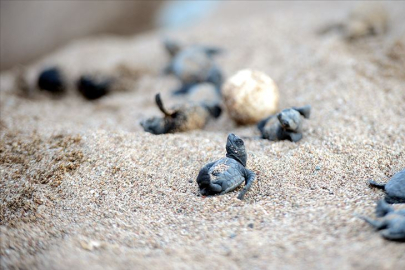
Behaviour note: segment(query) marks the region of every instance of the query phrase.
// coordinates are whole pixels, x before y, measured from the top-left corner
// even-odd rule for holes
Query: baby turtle
[[[272,141],[285,140],[289,140],[293,142],[296,142],[302,139],[302,124],[301,115],[305,118],[309,118],[311,109],[310,105],[298,108],[296,107],[285,109],[276,115],[272,115],[260,121],[257,126],[261,133],[263,139],[267,139]]]
[[[392,207],[383,200],[381,200],[377,203],[376,212],[376,216],[382,219],[378,220],[373,220],[366,217],[359,216],[360,218],[367,222],[377,230],[381,231],[381,235],[385,238],[389,240],[396,241],[405,241],[405,209],[395,211],[393,207]]]
[[[385,200],[388,203],[405,203],[405,169],[403,169],[403,170],[397,173],[391,178],[387,184],[384,184],[378,183],[372,180],[368,181],[371,186],[379,188],[385,190],[386,193]]]
[[[357,5],[353,8],[344,21],[337,23],[332,24],[325,27],[319,31],[320,34],[324,34],[329,32],[333,30],[340,32],[342,36],[348,40],[352,40],[360,38],[367,36],[378,35],[384,34],[388,28],[389,18],[388,13],[385,7],[380,3],[365,3]]]
[[[238,196],[238,199],[242,200],[245,194],[250,188],[255,178],[255,173],[252,171],[246,168],[247,156],[243,140],[239,137],[232,133],[228,135],[226,147],[227,153],[225,157],[214,162],[209,163],[201,169],[197,178],[197,182],[202,195],[224,194],[233,190],[245,182],[245,186]]]
[[[54,93],[63,93],[66,87],[66,84],[62,75],[61,71],[56,67],[52,67],[44,70],[39,75],[37,84],[39,89]]]
[[[140,123],[144,130],[153,134],[162,134],[180,132],[197,129],[202,129],[211,118],[218,118],[222,111],[219,105],[215,104],[214,105],[203,102],[195,104],[196,103],[189,103],[178,106],[169,111],[164,108],[160,95],[158,93],[155,97],[156,104],[164,115],[164,117],[155,117],[145,120]]]
[[[109,93],[112,82],[112,80],[110,79],[103,79],[90,76],[86,75],[82,75],[79,79],[76,84],[79,91],[86,99],[90,100],[94,100],[99,98]]]
[[[169,65],[165,68],[164,72],[167,74],[172,74],[178,78],[181,83],[181,87],[173,93],[176,95],[183,94],[187,94],[191,88],[200,83],[209,83],[213,84],[218,92],[219,94],[223,80],[221,71],[214,61],[214,56],[220,53],[221,49],[213,47],[209,47],[197,45],[189,46],[185,48],[181,48],[179,44],[165,39],[164,45],[171,58]]]

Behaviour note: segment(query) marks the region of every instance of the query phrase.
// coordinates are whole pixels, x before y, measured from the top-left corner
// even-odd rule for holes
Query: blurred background
[[[105,34],[127,36],[158,28],[172,29],[192,24],[205,17],[219,7],[220,1],[163,1],[159,0],[153,1],[67,1],[63,0],[53,1],[42,1],[38,0],[26,1],[14,1],[1,0],[0,5],[0,69],[5,70],[19,64],[26,64],[50,52],[72,40],[91,35]]]
[[[338,21],[347,16],[349,10],[355,5],[359,5],[361,1],[348,2],[336,1],[321,2],[315,1],[244,1],[189,0],[144,0],[122,1],[60,0],[55,1],[39,0],[24,1],[20,0],[0,0],[0,70],[6,70],[18,65],[25,65],[62,47],[75,40],[89,36],[109,35],[127,37],[153,30],[162,30],[163,34],[169,30],[173,30],[212,20],[219,19],[218,27],[222,27],[220,19],[226,18],[236,21],[240,21],[249,14],[256,18],[260,14],[270,18],[270,16],[290,13],[295,10],[301,12],[311,13],[315,16],[327,12],[329,21]],[[402,17],[405,9],[403,3],[391,3],[390,18]],[[396,27],[403,31],[403,27]],[[366,2],[367,6],[372,2]]]

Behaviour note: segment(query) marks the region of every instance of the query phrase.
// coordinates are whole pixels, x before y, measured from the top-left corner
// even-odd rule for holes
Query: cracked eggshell
[[[279,104],[279,94],[278,87],[271,78],[264,73],[259,71],[246,69],[237,72],[235,75],[228,79],[223,88],[222,93],[225,105],[230,116],[235,122],[241,125],[250,124],[254,124],[266,117],[277,112]]]

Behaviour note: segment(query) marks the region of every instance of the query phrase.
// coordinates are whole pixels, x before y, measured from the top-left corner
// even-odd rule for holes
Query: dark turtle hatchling
[[[197,182],[202,195],[211,195],[218,194],[222,195],[235,189],[245,181],[245,186],[238,196],[238,199],[243,199],[245,194],[250,188],[255,178],[255,173],[252,171],[246,168],[247,156],[243,140],[239,137],[233,134],[229,134],[227,140],[226,149],[227,153],[225,157],[214,162],[209,163],[201,169],[197,178]]]
[[[355,6],[348,14],[347,18],[340,22],[332,23],[320,29],[319,33],[324,34],[329,32],[334,31],[340,32],[341,36],[349,41],[369,36],[380,35],[386,33],[388,29],[389,23],[389,14],[385,6],[380,3],[363,3]]]
[[[296,142],[302,139],[302,120],[301,115],[305,118],[309,118],[311,109],[311,106],[308,105],[303,107],[298,108],[296,107],[285,109],[276,115],[272,115],[260,121],[257,126],[261,133],[263,138],[273,141],[284,140],[288,140]]]
[[[174,92],[174,94],[187,94],[191,88],[200,83],[209,83],[213,84],[219,93],[223,80],[221,71],[214,61],[213,57],[222,51],[218,48],[194,45],[183,48],[178,44],[172,41],[166,40],[164,42],[165,47],[171,58],[170,64],[165,69],[165,74],[172,74],[178,78],[181,83],[181,87]]]
[[[405,169],[403,169],[403,170],[397,173],[390,179],[388,183],[385,184],[381,184],[376,182],[372,180],[368,181],[371,186],[379,188],[385,190],[386,193],[385,200],[388,203],[405,203]]]
[[[99,98],[109,93],[113,80],[111,79],[107,79],[99,78],[88,75],[84,75],[79,78],[79,79],[76,84],[79,91],[86,99],[90,100],[94,100]]]
[[[405,241],[405,209],[395,211],[393,207],[392,207],[383,200],[381,200],[377,203],[376,212],[376,216],[382,219],[377,220],[373,220],[366,217],[359,216],[364,220],[376,229],[376,230],[381,231],[381,235],[385,238],[389,240],[398,241]]]
[[[39,89],[47,91],[53,93],[61,93],[65,91],[66,87],[66,83],[64,78],[60,69],[56,67],[52,67],[52,68],[45,69],[40,72],[37,83]]]
[[[178,106],[169,111],[164,108],[160,95],[158,93],[155,97],[156,104],[164,115],[164,117],[155,117],[145,120],[140,123],[144,130],[153,134],[162,134],[180,132],[197,129],[202,129],[210,119],[219,117],[222,111],[219,105],[215,104],[211,104],[203,102],[199,103],[189,103]]]

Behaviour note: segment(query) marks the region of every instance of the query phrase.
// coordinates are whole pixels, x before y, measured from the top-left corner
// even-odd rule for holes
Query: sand
[[[6,269],[304,269],[405,269],[405,244],[387,241],[354,214],[373,216],[376,201],[384,196],[382,192],[366,185],[369,178],[383,182],[405,167],[405,53],[403,29],[405,5],[399,2],[386,4],[391,14],[390,33],[380,37],[372,37],[348,43],[336,32],[320,35],[316,34],[321,26],[345,17],[352,3],[294,3],[256,2],[247,6],[235,1],[196,26],[169,33],[183,42],[221,45],[227,52],[218,60],[228,77],[244,67],[258,69],[272,77],[280,89],[280,108],[312,104],[312,118],[304,122],[304,138],[298,143],[245,139],[248,156],[247,167],[256,173],[257,179],[243,201],[236,200],[237,191],[221,196],[199,197],[195,179],[202,165],[224,156],[226,137],[229,132],[248,137],[258,136],[255,126],[235,126],[226,114],[202,130],[157,136],[143,132],[139,123],[142,118],[160,114],[152,100],[158,91],[173,104],[184,100],[170,97],[170,91],[178,85],[174,78],[161,76],[160,71],[168,60],[160,44],[161,32],[150,32],[128,39],[107,36],[87,39],[74,42],[27,67],[29,80],[44,66],[57,63],[71,80],[86,71],[113,72],[119,64],[128,66],[137,76],[132,88],[114,93],[94,102],[85,101],[71,87],[65,96],[57,98],[36,91],[29,99],[21,95],[13,82],[14,71],[1,73],[0,191],[1,266]],[[396,210],[405,206],[395,205]]]

